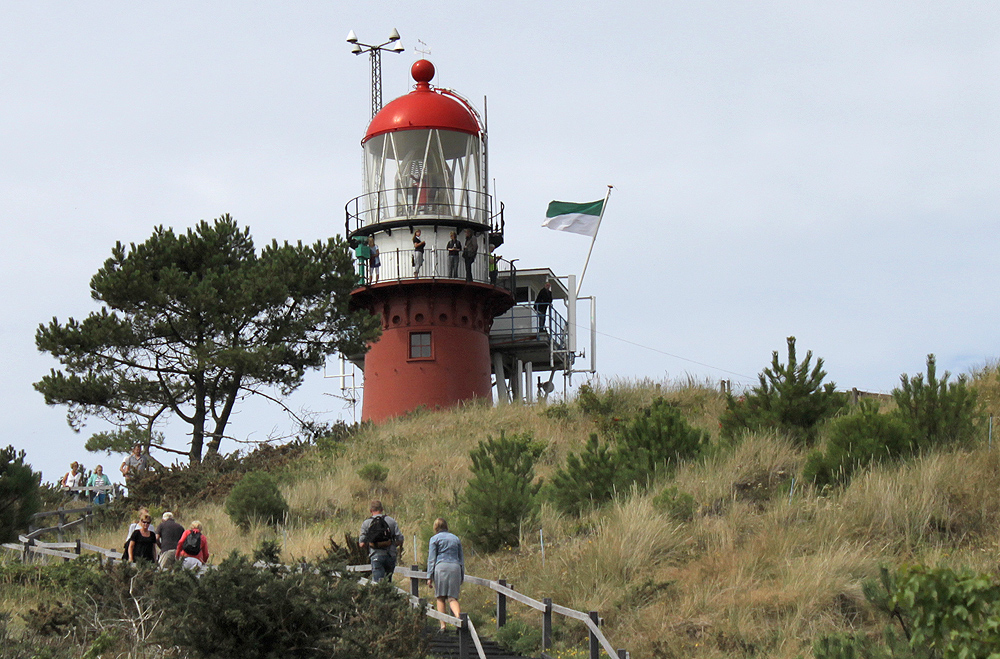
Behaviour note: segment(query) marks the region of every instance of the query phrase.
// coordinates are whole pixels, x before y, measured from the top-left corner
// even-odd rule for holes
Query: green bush
[[[610,443],[602,444],[596,435],[591,435],[581,454],[568,454],[564,466],[556,471],[547,489],[547,496],[559,510],[568,514],[579,514],[586,508],[600,505],[612,499],[617,491],[625,491],[635,483],[645,488],[660,475],[667,472],[681,460],[696,456],[707,443],[707,435],[689,426],[675,405],[659,398],[618,429]]]
[[[531,626],[519,619],[509,619],[504,626],[498,629],[495,635],[496,642],[507,650],[515,654],[525,656],[535,656],[541,647],[541,630],[536,627]]]
[[[383,482],[387,479],[389,469],[380,463],[368,463],[360,468],[357,472],[358,476],[373,486]]]
[[[502,430],[498,438],[479,442],[477,447],[470,452],[472,477],[460,499],[459,511],[465,522],[465,532],[475,546],[485,552],[491,552],[506,546],[518,547],[521,525],[536,514],[538,506],[537,495],[541,485],[540,481],[536,483],[534,468],[544,448],[530,433],[507,436]]]
[[[677,406],[661,398],[655,401],[627,423],[617,436],[615,449],[622,469],[622,484],[626,486],[634,482],[648,481],[659,472],[680,461],[697,455],[708,440],[706,434],[688,425]]]
[[[835,383],[822,383],[826,375],[821,358],[817,358],[815,366],[810,367],[813,352],[807,351],[805,360],[799,363],[796,356],[795,337],[787,337],[788,364],[780,364],[777,350],[772,353],[772,364],[759,375],[759,384],[744,396],[738,398],[727,394],[727,408],[720,420],[723,436],[731,439],[743,432],[773,429],[784,433],[801,446],[813,444],[820,423],[832,416],[846,405],[846,395],[835,391]]]
[[[914,453],[916,445],[909,427],[897,412],[881,413],[877,404],[863,399],[852,413],[830,420],[823,450],[814,450],[809,455],[803,470],[803,479],[821,486],[848,483],[856,469],[872,464],[906,457]]]
[[[276,479],[271,474],[264,472],[252,472],[247,474],[234,486],[225,502],[225,510],[234,523],[244,529],[249,528],[254,522],[258,521],[275,526],[287,517],[289,506],[280,491]]]
[[[956,570],[948,567],[905,566],[896,577],[896,589],[891,602],[908,613],[912,623],[910,638],[911,647],[926,647],[945,659],[994,659],[1000,655],[1000,587],[990,575],[976,573],[967,569]]]
[[[923,373],[911,378],[904,374],[901,378],[901,386],[892,392],[903,419],[910,426],[919,449],[924,450],[951,444],[960,444],[968,442],[974,436],[977,405],[977,392],[969,386],[964,375],[949,383],[950,373],[945,371],[941,379],[936,378],[936,359],[931,353],[927,358],[927,377],[925,383]]]
[[[685,492],[681,492],[675,487],[668,487],[653,499],[653,505],[659,512],[663,513],[680,522],[687,522],[692,520],[697,509],[697,505],[693,496]]]
[[[26,530],[32,515],[40,511],[41,503],[40,486],[41,474],[32,470],[31,465],[26,463],[24,450],[17,452],[11,445],[0,450],[0,542],[16,541],[19,531]]]
[[[620,480],[618,455],[610,444],[601,444],[596,434],[591,434],[586,445],[579,455],[571,453],[567,456],[565,465],[556,471],[546,489],[547,498],[551,500],[560,511],[569,514],[578,515],[586,509],[600,505],[612,499]]]
[[[167,615],[160,634],[165,645],[181,647],[200,659],[261,659],[330,657],[336,659],[363,657],[397,657],[405,659],[424,657],[425,643],[422,636],[423,614],[410,607],[406,598],[397,593],[387,581],[372,587],[361,587],[354,580],[330,577],[308,565],[299,570],[260,570],[244,556],[232,554],[217,568],[199,576],[189,571],[179,570],[161,574],[154,585],[155,600]]]

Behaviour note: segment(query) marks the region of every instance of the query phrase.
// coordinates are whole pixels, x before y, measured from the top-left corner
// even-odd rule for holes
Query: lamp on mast
[[[381,68],[381,51],[399,53],[405,50],[399,42],[400,38],[398,31],[394,28],[390,34],[387,41],[378,45],[371,45],[360,42],[352,29],[345,40],[352,45],[351,52],[357,55],[367,52],[370,54],[371,71],[372,117],[373,119],[382,107]]]

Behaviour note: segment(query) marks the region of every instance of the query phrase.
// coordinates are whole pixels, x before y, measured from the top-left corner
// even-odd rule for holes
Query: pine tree
[[[31,516],[40,511],[41,505],[40,484],[41,474],[32,470],[31,466],[24,461],[25,451],[16,452],[12,445],[0,450],[0,542],[10,542],[17,539],[18,531],[27,529]]]
[[[975,413],[977,406],[977,392],[969,386],[964,375],[949,383],[950,374],[947,370],[939,380],[936,375],[936,359],[931,353],[927,357],[927,377],[925,383],[923,373],[911,378],[904,373],[901,377],[901,386],[893,391],[893,397],[903,418],[913,431],[918,448],[926,449],[950,443],[961,443],[969,440],[975,431]]]
[[[507,436],[502,429],[499,438],[482,441],[470,453],[473,477],[469,482],[461,498],[459,510],[466,522],[466,534],[476,547],[489,553],[505,546],[518,547],[522,522],[532,519],[538,508],[537,496],[542,481],[535,482],[534,468],[544,448],[530,433]]]
[[[845,406],[847,396],[836,391],[834,383],[823,383],[826,373],[823,369],[823,359],[817,358],[814,366],[810,365],[813,351],[807,351],[805,359],[799,364],[796,356],[795,337],[787,337],[788,364],[780,364],[777,350],[772,353],[772,363],[759,374],[759,384],[743,397],[739,398],[729,395],[727,399],[727,409],[720,420],[724,436],[732,438],[742,431],[754,431],[771,428],[786,433],[795,441],[802,444],[810,444],[814,441],[819,424]]]
[[[240,229],[228,214],[211,223],[203,221],[182,235],[160,226],[144,244],[118,245],[90,283],[93,298],[104,306],[83,320],[53,321],[37,330],[36,347],[58,358],[64,370],[52,372],[34,384],[49,404],[69,405],[68,422],[77,429],[88,416],[98,416],[123,427],[140,419],[152,436],[152,425],[163,413],[172,413],[191,426],[190,460],[200,461],[206,437],[208,454],[217,452],[237,401],[247,394],[267,395],[267,387],[287,395],[301,384],[306,370],[321,367],[331,353],[362,354],[368,342],[378,337],[378,321],[366,312],[349,310],[349,293],[354,284],[353,266],[346,244],[339,238],[308,245],[271,242],[258,255],[248,229]]]

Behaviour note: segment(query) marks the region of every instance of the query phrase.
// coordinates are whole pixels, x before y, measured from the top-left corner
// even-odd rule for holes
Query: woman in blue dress
[[[449,532],[447,522],[442,518],[437,518],[434,523],[435,535],[429,540],[427,572],[429,576],[428,585],[434,588],[435,592],[437,612],[447,613],[446,604],[454,617],[460,617],[461,611],[459,604],[460,587],[464,579],[464,556],[461,541],[457,536]],[[442,620],[440,628],[444,632],[447,625]]]

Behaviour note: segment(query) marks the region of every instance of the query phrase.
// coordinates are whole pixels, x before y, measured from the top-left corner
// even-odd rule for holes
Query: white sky
[[[344,39],[352,28],[363,42],[382,41],[395,26],[407,52],[382,58],[385,102],[407,92],[418,39],[429,44],[439,86],[453,88],[480,106],[487,95],[492,175],[506,208],[507,243],[500,252],[523,267],[550,267],[559,274],[580,273],[589,239],[540,228],[548,200],[593,201],[615,186],[582,293],[597,296],[601,376],[752,380],[791,334],[825,361],[830,376],[840,387],[889,392],[901,373],[923,372],[926,353],[937,353],[940,365],[958,374],[995,357],[994,245],[1000,196],[1000,4],[985,1],[691,2],[219,2],[0,2],[0,267],[6,302],[0,321],[0,396],[8,443],[27,450],[29,462],[54,481],[74,458],[117,474],[118,457],[87,455],[81,446],[97,422],[76,436],[64,422],[65,408],[48,408],[30,385],[58,363],[34,349],[34,329],[54,316],[82,318],[95,309],[87,285],[116,242],[142,242],[159,223],[181,230],[229,211],[262,245],[272,239],[313,241],[343,231],[344,203],[361,193],[361,140],[370,114],[368,58],[352,56]],[[238,437],[261,438],[290,426],[280,415],[246,406],[229,429]],[[291,401],[295,408],[341,415],[344,403],[323,394],[335,385],[316,375]],[[184,448],[184,426],[169,425],[167,445]]]

